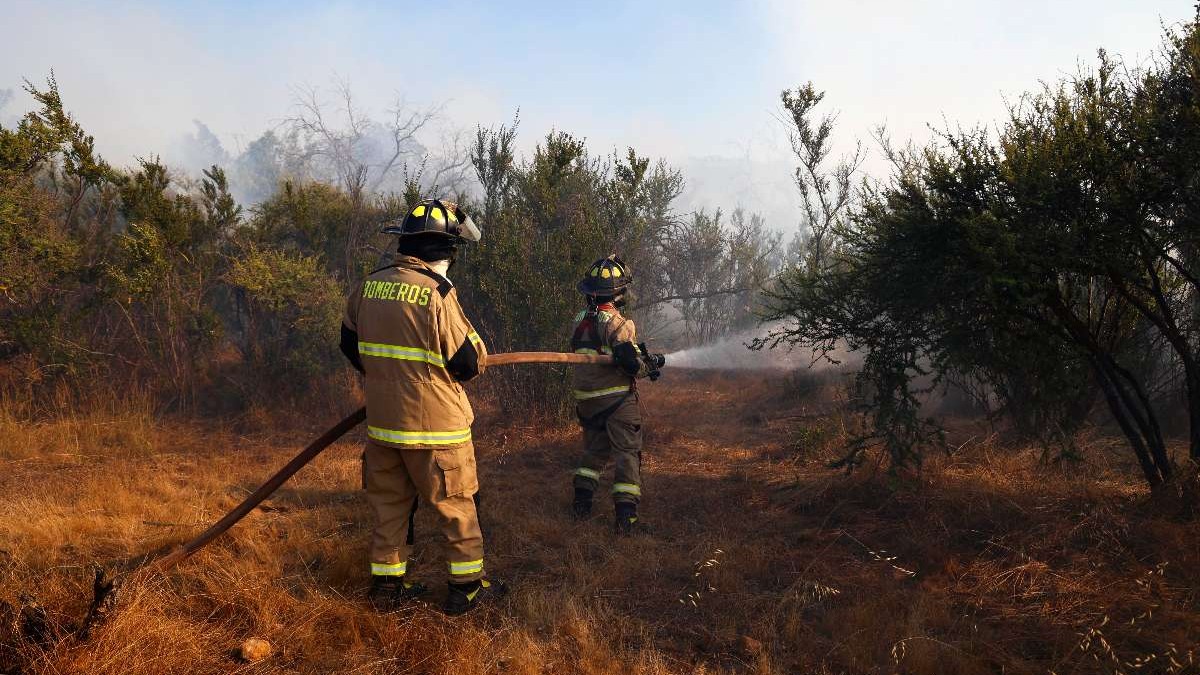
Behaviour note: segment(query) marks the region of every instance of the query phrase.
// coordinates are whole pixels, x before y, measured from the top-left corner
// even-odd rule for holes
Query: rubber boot
[[[504,582],[497,580],[483,579],[463,584],[449,583],[449,589],[443,609],[446,615],[455,616],[463,614],[484,603],[493,602],[507,595],[508,589]]]
[[[618,535],[630,535],[636,533],[638,519],[636,502],[615,502],[615,530]]]
[[[379,611],[393,611],[413,602],[427,591],[426,587],[418,582],[408,582],[403,575],[397,576],[374,575],[368,594],[368,599],[373,608]]]
[[[592,510],[593,491],[582,488],[576,487],[574,491],[574,498],[572,508],[573,517],[577,520],[585,520],[590,517]]]

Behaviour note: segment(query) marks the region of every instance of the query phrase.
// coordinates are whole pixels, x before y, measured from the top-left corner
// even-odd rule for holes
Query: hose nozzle
[[[647,375],[651,381],[655,381],[661,377],[661,368],[666,364],[666,357],[662,354],[651,354],[646,347],[645,343],[640,343],[639,349],[648,372]]]

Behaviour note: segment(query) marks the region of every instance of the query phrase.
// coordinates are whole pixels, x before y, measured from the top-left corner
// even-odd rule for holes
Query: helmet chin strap
[[[616,308],[620,308],[626,305],[628,293],[623,292],[620,295],[601,301],[595,296],[591,295],[586,296],[588,307],[597,307],[601,305],[610,304]]]

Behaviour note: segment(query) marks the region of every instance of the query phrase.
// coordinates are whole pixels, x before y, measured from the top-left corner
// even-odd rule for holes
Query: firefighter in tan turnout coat
[[[626,535],[633,531],[638,520],[638,505],[642,492],[640,465],[642,446],[642,415],[635,379],[643,377],[657,378],[665,357],[648,354],[644,346],[636,344],[636,329],[633,321],[619,313],[633,276],[619,257],[614,254],[594,263],[578,287],[587,299],[587,307],[576,316],[571,342],[572,351],[582,354],[607,354],[615,357],[616,366],[598,365],[578,366],[575,371],[574,395],[584,438],[584,452],[573,478],[574,491],[573,512],[577,519],[586,519],[591,515],[593,497],[609,458],[614,461],[615,475],[611,490],[614,503],[616,530]]]
[[[447,274],[461,241],[479,241],[480,231],[455,203],[427,199],[414,207],[400,225],[383,230],[400,238],[395,261],[374,271],[349,294],[340,347],[355,367],[365,374],[368,434],[363,473],[366,492],[376,520],[370,551],[372,582],[369,596],[375,607],[390,609],[418,597],[426,587],[406,579],[411,542],[411,517],[419,500],[434,508],[445,537],[450,581],[445,609],[450,615],[465,612],[481,601],[504,593],[504,584],[484,578],[484,553],[475,497],[478,485],[471,431],[473,412],[461,384],[483,372],[486,348],[464,313]]]

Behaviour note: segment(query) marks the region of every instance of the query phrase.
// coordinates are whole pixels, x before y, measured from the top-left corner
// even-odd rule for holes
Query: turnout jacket
[[[487,349],[461,309],[453,284],[420,259],[409,256],[398,256],[395,262],[372,273],[349,293],[342,329],[342,351],[365,376],[368,434],[371,439],[386,446],[414,449],[449,449],[470,444],[473,413],[461,383],[483,372]]]
[[[577,354],[612,355],[616,346],[626,342],[636,345],[636,327],[632,320],[623,316],[612,304],[604,304],[594,308],[589,308],[576,315],[571,343],[572,350]],[[574,370],[574,397],[578,402],[627,395],[634,387],[635,378],[647,375],[645,364],[639,358],[638,371],[635,375],[628,375],[615,365],[578,365]],[[639,347],[638,354],[643,355]]]

